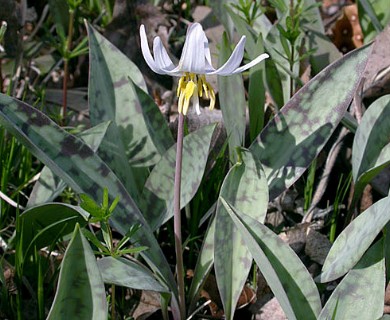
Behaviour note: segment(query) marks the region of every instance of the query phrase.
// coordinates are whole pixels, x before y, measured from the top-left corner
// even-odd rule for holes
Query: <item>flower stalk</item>
[[[179,300],[180,312],[183,319],[186,313],[185,301],[184,282],[184,273],[183,254],[182,245],[181,222],[180,198],[181,192],[181,184],[182,162],[183,145],[184,125],[184,113],[179,113],[178,121],[177,144],[176,164],[175,168],[174,191],[174,227],[175,243],[176,265],[176,271],[178,290],[179,296]]]
[[[148,42],[144,25],[140,26],[141,49],[145,60],[151,70],[158,74],[180,77],[177,90],[178,104],[178,125],[177,144],[176,165],[174,185],[174,223],[176,266],[176,271],[178,291],[178,301],[180,310],[181,318],[185,319],[186,313],[184,279],[184,272],[182,242],[181,227],[181,212],[180,207],[181,183],[184,124],[184,120],[189,109],[190,103],[197,114],[200,114],[199,98],[207,98],[210,102],[209,109],[212,110],[215,104],[215,94],[213,88],[206,79],[206,75],[214,75],[227,76],[243,72],[256,64],[269,57],[266,53],[260,55],[250,62],[241,66],[246,38],[242,36],[236,47],[227,62],[217,69],[212,66],[209,45],[206,35],[202,27],[199,23],[193,23],[188,27],[186,39],[178,65],[174,65],[162,43],[159,37],[154,38],[153,45],[153,56],[151,53]]]

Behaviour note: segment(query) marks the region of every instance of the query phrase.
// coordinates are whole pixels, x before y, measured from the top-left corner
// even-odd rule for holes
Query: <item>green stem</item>
[[[184,319],[186,310],[185,306],[184,283],[184,274],[183,255],[182,246],[181,223],[180,197],[181,193],[181,183],[182,161],[183,142],[184,128],[184,115],[181,113],[179,113],[178,124],[177,143],[176,166],[175,170],[174,191],[174,226],[175,242],[176,264],[177,281],[179,296],[179,303],[181,315],[181,318]]]

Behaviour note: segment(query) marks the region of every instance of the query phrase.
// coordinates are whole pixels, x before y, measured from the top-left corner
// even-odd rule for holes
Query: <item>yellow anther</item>
[[[198,75],[190,73],[185,73],[185,75],[180,78],[178,85],[177,92],[177,96],[179,97],[178,104],[178,111],[184,115],[186,115],[188,111],[190,101],[192,100],[196,108],[197,113],[199,113],[199,102],[198,97],[204,97],[210,100],[210,104],[209,109],[212,110],[215,105],[215,93],[212,87],[206,80],[205,75]]]
[[[190,80],[187,84],[184,93],[185,95],[183,109],[183,114],[186,115],[188,110],[190,100],[193,95],[195,90],[197,90],[197,86],[194,81]]]

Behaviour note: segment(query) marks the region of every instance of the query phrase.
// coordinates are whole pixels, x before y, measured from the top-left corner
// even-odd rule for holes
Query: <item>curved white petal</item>
[[[265,53],[263,54],[262,54],[247,64],[238,68],[231,73],[234,74],[240,73],[254,66],[264,60],[270,57],[269,56],[269,55]]]
[[[202,26],[198,23],[192,23],[187,30],[187,34],[180,61],[178,67],[176,71],[188,72],[198,74],[205,74],[205,54],[206,56],[205,48],[208,48],[208,41],[203,30]]]
[[[239,66],[240,65],[243,58],[246,39],[246,37],[242,36],[239,42],[236,46],[233,52],[229,58],[226,63],[216,70],[212,72],[208,73],[209,74],[215,74],[224,76],[232,74]]]
[[[166,50],[163,45],[161,40],[159,36],[154,39],[153,48],[154,58],[155,62],[159,68],[163,70],[172,71],[175,67]]]
[[[205,60],[206,65],[206,69],[211,67],[211,69],[215,70],[212,65],[211,55],[210,52],[208,40],[205,33],[204,34],[204,49],[206,61]]]
[[[153,58],[150,52],[150,51],[146,34],[144,25],[141,25],[140,28],[141,49],[145,60],[148,65],[155,73],[162,74],[166,74],[159,66]]]

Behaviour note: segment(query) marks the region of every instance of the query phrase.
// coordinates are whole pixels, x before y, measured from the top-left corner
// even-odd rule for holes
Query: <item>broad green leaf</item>
[[[188,300],[190,303],[189,312],[194,311],[198,297],[199,292],[211,270],[214,262],[214,246],[215,224],[215,219],[211,219],[206,233],[203,242],[201,251],[200,251],[193,277],[191,281],[191,285],[190,290],[188,294]]]
[[[288,319],[316,319],[321,309],[321,302],[317,288],[311,276],[299,258],[291,248],[275,234],[261,223],[233,207],[224,199],[221,200],[230,218],[236,226],[243,238],[256,263],[283,309]]]
[[[294,95],[281,110],[268,124],[249,148],[261,162],[269,184],[270,201],[276,197],[295,182],[302,174],[321,150],[341,120],[354,94],[366,64],[371,47],[363,47],[345,56],[322,71]]]
[[[22,238],[22,246],[24,255],[28,254],[27,250],[35,248],[39,249],[54,244],[64,236],[69,234],[74,230],[76,223],[80,224],[82,226],[86,225],[88,216],[88,214],[78,207],[66,204],[56,203],[51,203],[30,208],[21,214],[20,219],[22,225],[21,229],[23,233]]]
[[[137,262],[119,257],[120,258],[108,257],[104,257],[96,262],[101,273],[103,280],[106,283],[142,290],[148,290],[160,292],[168,292],[168,289],[160,284],[149,270]]]
[[[390,95],[386,95],[373,102],[365,113],[355,135],[352,151],[352,169],[355,186],[355,197],[360,197],[365,186],[382,170],[389,165],[390,161]]]
[[[248,97],[249,121],[250,141],[254,141],[263,128],[264,124],[265,95],[265,86],[264,82],[265,74],[265,63],[260,63],[250,69],[249,80]],[[262,37],[259,35],[256,46],[256,50],[254,55],[250,55],[252,60],[258,55],[264,53],[264,49]]]
[[[282,107],[284,103],[284,99],[282,83],[282,76],[284,80],[286,75],[280,75],[275,63],[272,59],[273,58],[269,58],[265,60],[266,80],[265,84],[266,88],[269,93],[276,108],[277,111]]]
[[[244,243],[242,236],[238,231],[236,226],[232,221],[224,205],[218,200],[215,219],[216,221],[215,229],[214,246],[214,260],[215,274],[225,313],[227,319],[232,319],[238,299],[241,293],[249,272],[252,265],[252,257]],[[240,150],[239,158],[241,160],[231,168],[222,185],[219,197],[227,200],[241,211],[246,213],[256,220],[263,222],[266,214],[268,203],[268,192],[266,179],[260,163],[250,151]]]
[[[323,265],[322,272],[318,278],[322,282],[328,282],[337,279],[345,274],[354,267],[390,219],[390,196],[389,196],[375,203],[362,213],[348,225],[336,239]]]
[[[160,160],[161,156],[174,142],[165,119],[151,97],[146,92],[146,86],[141,73],[135,64],[133,63],[122,53],[87,23],[89,39],[90,53],[89,100],[91,123],[95,125],[103,121],[111,120],[112,124],[109,128],[98,153],[122,181],[132,197],[137,203],[148,174],[147,168],[155,164]]]
[[[66,132],[38,110],[16,99],[0,94],[0,123],[34,154],[37,158],[49,167],[59,177],[78,193],[84,193],[95,199],[96,202],[101,202],[101,190],[108,188],[111,201],[119,195],[120,201],[110,221],[113,227],[122,234],[126,234],[132,225],[138,224],[142,226],[134,240],[138,240],[140,245],[146,246],[150,249],[141,253],[150,265],[168,284],[173,293],[176,294],[176,286],[168,264],[149,226],[131,197],[113,172],[82,140]]]
[[[58,177],[46,166],[41,171],[38,181],[35,184],[31,193],[26,207],[32,207],[41,204],[54,201],[57,197],[63,191],[66,186],[66,184]],[[106,122],[86,130],[76,135],[80,138],[95,152],[98,148],[103,138],[110,123]]]
[[[382,316],[383,312],[385,289],[385,263],[383,255],[383,239],[377,243],[363,256],[359,262],[343,279],[336,288],[324,307],[318,319],[323,320],[333,319],[337,320],[352,319],[377,319]]]
[[[246,111],[245,90],[243,84],[242,76],[238,73],[237,75],[227,76],[218,76],[219,100],[229,143],[229,155],[233,163],[236,162],[235,155],[235,148],[243,146],[245,138],[246,120]],[[232,51],[228,40],[226,34],[223,35],[219,57],[219,66],[226,62]]]
[[[173,214],[174,181],[176,157],[176,143],[163,156],[159,163],[153,169],[148,178],[143,192],[144,204],[143,212],[146,219],[154,230],[160,226],[170,218]],[[181,198],[180,202],[182,209],[188,204],[195,194],[201,182],[205,168],[207,160],[212,136],[216,125],[211,124],[191,133],[184,138],[183,144],[182,167]]]
[[[65,253],[61,266],[59,280],[55,297],[47,319],[52,320],[82,319],[107,320],[107,309],[106,293],[102,277],[97,266],[95,257],[90,246],[77,225],[72,238]]]

